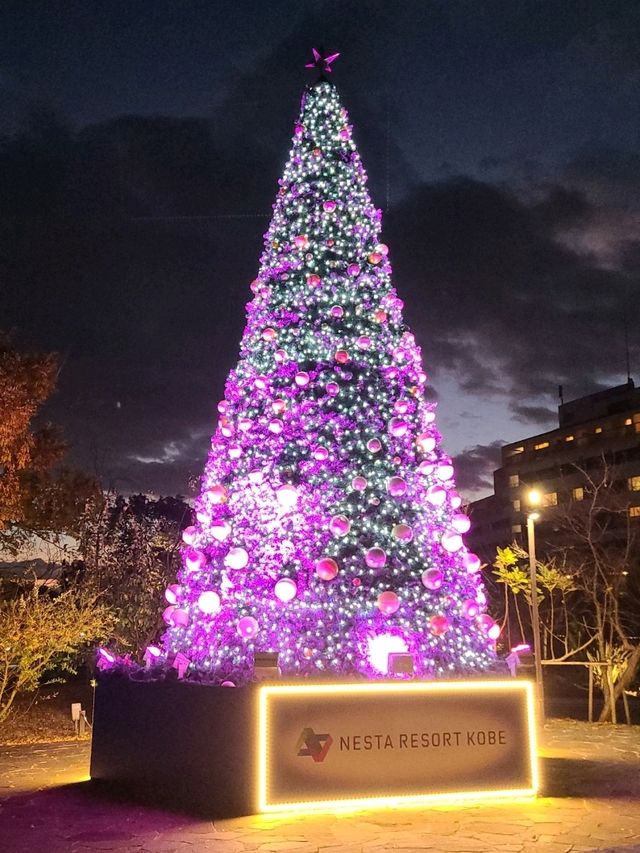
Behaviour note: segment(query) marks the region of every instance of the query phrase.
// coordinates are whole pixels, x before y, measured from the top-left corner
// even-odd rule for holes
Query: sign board
[[[263,685],[258,697],[258,808],[262,812],[317,808],[361,806],[404,801],[422,802],[447,797],[477,798],[534,795],[538,786],[537,774],[533,685],[526,680],[435,682],[372,682],[307,685]]]

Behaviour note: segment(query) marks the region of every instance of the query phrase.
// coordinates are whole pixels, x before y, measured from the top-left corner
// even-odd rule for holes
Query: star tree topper
[[[323,57],[320,51],[312,47],[312,50],[314,61],[306,64],[305,68],[316,68],[321,72],[331,73],[331,65],[340,55],[340,53],[330,55]]]

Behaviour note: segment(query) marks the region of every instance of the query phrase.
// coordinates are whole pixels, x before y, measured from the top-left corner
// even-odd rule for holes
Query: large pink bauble
[[[417,467],[417,470],[421,475],[426,477],[433,473],[435,467],[432,461],[428,459],[424,459]]]
[[[185,565],[188,571],[192,572],[199,571],[206,564],[206,557],[202,552],[192,548],[191,548],[184,554],[185,561]]]
[[[409,401],[404,399],[398,399],[394,404],[393,410],[397,414],[406,414],[409,410]]]
[[[382,448],[382,445],[379,439],[375,438],[371,438],[367,443],[367,448],[370,452],[375,453],[379,452]]]
[[[339,385],[334,382],[328,382],[326,386],[326,391],[329,396],[336,396],[339,392]]]
[[[224,485],[220,484],[217,484],[206,490],[205,495],[213,504],[221,504],[227,501],[227,491]]]
[[[477,616],[476,621],[481,631],[487,635],[491,639],[497,639],[500,634],[500,627],[489,614],[484,613]]]
[[[299,235],[294,238],[294,245],[297,247],[295,248],[304,249],[309,245],[309,240],[306,234],[302,234],[304,235]]]
[[[319,275],[311,273],[307,277],[307,281],[308,285],[315,288],[320,285],[321,279]]]
[[[329,528],[332,534],[337,537],[343,537],[349,533],[351,525],[350,521],[345,515],[336,515],[331,518]]]
[[[331,316],[335,318],[341,318],[344,314],[344,310],[342,306],[338,305],[333,305],[330,310]]]
[[[460,534],[452,530],[448,530],[443,533],[440,540],[443,548],[450,553],[454,553],[460,550],[463,546],[462,538]]]
[[[395,437],[402,437],[408,432],[409,426],[408,422],[402,418],[395,417],[390,420],[388,427],[391,434]]]
[[[360,274],[360,268],[358,264],[354,263],[352,263],[347,267],[347,271],[349,275],[354,277]]]
[[[297,587],[295,582],[289,578],[281,578],[276,583],[274,589],[274,593],[279,600],[283,602],[288,602],[294,599],[297,593]]]
[[[294,380],[296,384],[300,387],[304,387],[308,385],[310,380],[309,372],[301,371],[296,374]]]
[[[265,390],[267,386],[267,378],[261,375],[254,378],[254,386],[259,390]]]
[[[232,547],[224,559],[224,563],[227,568],[237,570],[245,568],[248,564],[249,558],[247,551],[241,547]]]
[[[229,406],[229,404],[227,400],[221,400],[217,405],[218,412],[221,414],[225,414],[228,410]]]
[[[369,253],[368,260],[369,262],[374,265],[378,264],[382,261],[383,257],[380,253],[376,252]]]
[[[171,619],[170,624],[177,627],[185,627],[189,624],[190,620],[189,613],[188,615],[187,611],[179,608],[174,608],[171,615]]]
[[[435,437],[428,433],[421,433],[416,439],[416,443],[418,450],[424,453],[429,453],[434,450],[436,445],[436,441]]]
[[[480,571],[481,567],[481,561],[479,557],[473,553],[469,552],[464,555],[463,562],[468,573],[472,574]]]
[[[262,330],[262,338],[266,341],[274,341],[277,335],[276,330],[271,327],[268,327]]]
[[[184,543],[189,545],[193,544],[197,534],[197,529],[193,526],[187,526],[182,532],[182,538]]]
[[[435,615],[429,619],[429,631],[435,636],[442,636],[448,631],[450,627],[448,618],[443,615]]]
[[[328,200],[323,203],[323,207],[324,211],[328,212],[332,212],[335,211],[337,205],[336,201],[330,200]]]
[[[435,506],[441,506],[445,503],[446,497],[446,491],[443,487],[434,485],[429,488],[426,493],[426,498],[428,502]]]
[[[357,476],[352,479],[352,488],[356,491],[362,492],[366,489],[368,484],[366,479],[361,476]]]
[[[316,561],[315,568],[316,573],[322,580],[329,581],[335,578],[338,572],[338,564],[331,558],[325,557]]]
[[[413,532],[412,527],[404,523],[399,523],[393,527],[392,532],[392,536],[399,541],[404,542],[408,542],[412,540],[413,536]]]
[[[165,591],[165,598],[167,602],[171,605],[175,605],[182,591],[181,585],[177,584],[170,584]]]
[[[228,452],[229,457],[233,459],[237,459],[241,457],[242,453],[242,447],[237,444],[229,445]]]
[[[436,478],[444,482],[451,480],[454,474],[454,469],[452,465],[447,462],[443,462],[438,465],[435,470],[435,474]]]
[[[379,243],[375,248],[375,251],[382,255],[386,257],[388,255],[389,249],[387,245],[383,243]]]
[[[377,569],[385,566],[387,557],[385,552],[382,548],[376,547],[372,547],[365,553],[365,561],[368,567]]]
[[[286,409],[287,405],[285,399],[279,398],[273,401],[272,406],[273,413],[277,415],[283,414]]]
[[[389,478],[387,485],[387,492],[393,497],[400,497],[406,493],[407,489],[406,481],[401,477],[396,477]]]
[[[219,520],[211,524],[210,529],[211,535],[219,542],[223,542],[227,539],[231,532],[231,525],[225,520]]]
[[[462,612],[465,617],[470,619],[474,618],[478,615],[479,609],[479,604],[475,600],[471,599],[467,599],[462,602]]]
[[[210,519],[210,515],[208,511],[201,509],[196,512],[196,518],[202,525],[206,525]]]
[[[281,434],[284,428],[282,420],[276,418],[271,420],[268,426],[269,431],[273,434]]]
[[[425,413],[424,417],[424,421],[427,423],[433,423],[435,420],[435,412],[431,411],[429,411]]]
[[[469,531],[471,524],[469,517],[463,513],[457,513],[452,517],[451,522],[452,528],[458,532],[458,533],[463,534]]]
[[[253,637],[257,634],[259,627],[257,620],[251,616],[245,616],[238,620],[237,627],[238,634],[245,639],[249,639]]]
[[[314,447],[313,454],[314,458],[318,461],[324,461],[329,457],[329,452],[326,448],[321,446]]]
[[[491,640],[496,641],[499,637],[501,633],[501,629],[499,624],[495,623],[487,630],[487,635]]]
[[[345,350],[341,349],[336,351],[335,356],[335,361],[341,364],[347,363],[349,359],[349,353]]]
[[[242,417],[238,419],[238,429],[242,432],[248,432],[251,428],[253,424],[252,420],[250,418]]]
[[[391,591],[387,591],[380,594],[377,599],[377,606],[381,612],[386,615],[390,615],[396,612],[399,608],[400,604],[400,600],[396,593]]]
[[[221,605],[220,597],[214,590],[206,590],[201,593],[198,599],[198,607],[203,613],[212,614],[219,612]]]
[[[460,495],[453,491],[450,495],[450,504],[453,509],[458,509],[462,503],[462,499]]]
[[[365,335],[361,335],[363,336],[359,336],[356,342],[358,348],[366,350],[370,348],[372,344],[372,341],[370,337]]]
[[[439,590],[443,583],[443,573],[438,569],[432,568],[424,571],[421,576],[422,583],[428,590]]]
[[[286,351],[279,349],[274,352],[274,358],[277,363],[284,363],[287,358]]]
[[[169,625],[173,625],[173,615],[176,609],[175,605],[170,605],[163,610],[162,617],[165,623]]]
[[[284,484],[277,489],[276,496],[278,504],[285,508],[292,508],[297,505],[299,496],[296,487],[291,484]]]

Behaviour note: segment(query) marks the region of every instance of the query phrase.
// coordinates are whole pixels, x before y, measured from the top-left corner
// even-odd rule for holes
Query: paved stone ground
[[[364,811],[350,814],[314,815],[284,818],[254,817],[213,822],[137,804],[119,802],[104,798],[87,781],[89,748],[86,743],[0,748],[0,853],[83,853],[105,851],[148,853],[243,853],[247,851],[311,853],[375,853],[387,850],[445,853],[565,853],[607,853],[640,853],[640,727],[590,725],[571,721],[553,721],[547,725],[541,744],[543,791],[537,801]]]

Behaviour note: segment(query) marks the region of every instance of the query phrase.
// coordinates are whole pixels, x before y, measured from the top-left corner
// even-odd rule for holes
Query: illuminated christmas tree
[[[372,204],[349,120],[335,86],[322,77],[305,91],[288,161],[279,188],[247,316],[238,365],[228,378],[196,508],[197,524],[184,531],[183,567],[177,583],[168,587],[163,657],[186,655],[192,668],[216,681],[238,684],[251,680],[256,653],[275,653],[285,676],[350,675],[387,676],[389,653],[410,653],[419,677],[438,677],[484,670],[493,663],[498,627],[486,613],[477,557],[467,551],[461,536],[470,527],[454,485],[452,461],[440,448],[433,403],[425,401],[421,352],[402,318],[403,305],[392,285],[388,248],[380,241],[381,213]]]

